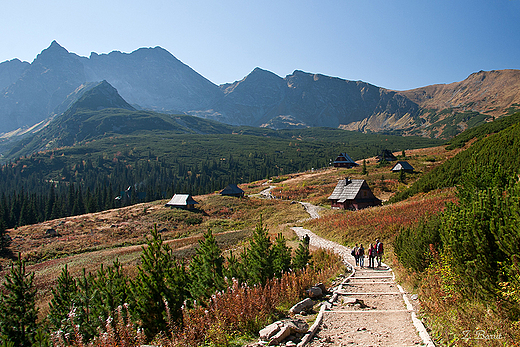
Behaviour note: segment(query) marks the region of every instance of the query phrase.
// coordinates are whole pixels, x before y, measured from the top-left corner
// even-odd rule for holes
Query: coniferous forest
[[[381,135],[368,135],[334,129],[318,128],[294,131],[259,130],[246,128],[239,134],[200,135],[158,134],[143,133],[123,136],[105,137],[74,146],[34,153],[6,163],[0,167],[0,220],[6,228],[37,223],[45,220],[100,211],[136,203],[171,197],[175,193],[205,194],[223,189],[228,184],[249,182],[270,177],[329,166],[339,153],[346,152],[355,159],[378,154],[382,148],[402,149],[429,146],[442,143],[438,140]]]

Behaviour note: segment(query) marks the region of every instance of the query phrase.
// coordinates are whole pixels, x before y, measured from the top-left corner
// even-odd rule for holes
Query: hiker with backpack
[[[376,256],[376,249],[375,244],[370,243],[368,250],[369,265],[367,266],[370,268],[374,268],[374,260]]]
[[[357,267],[359,263],[359,259],[357,255],[358,249],[358,244],[355,244],[355,247],[352,249],[351,254],[355,259],[356,265]]]
[[[381,262],[384,251],[383,247],[383,243],[378,240],[380,239],[376,239],[376,256],[378,267],[382,266],[381,265]]]
[[[358,257],[358,261],[361,268],[365,267],[364,266],[364,257],[365,253],[364,248],[362,244],[360,244],[360,248],[359,246],[357,253]]]

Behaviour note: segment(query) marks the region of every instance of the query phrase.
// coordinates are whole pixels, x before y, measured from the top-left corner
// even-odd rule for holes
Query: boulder
[[[327,291],[327,289],[324,284],[320,282],[320,283],[315,284],[314,287],[317,287],[321,289],[322,291],[322,293],[326,293]]]
[[[268,345],[277,345],[279,344],[289,336],[291,335],[291,329],[289,326],[283,325],[278,333],[274,336],[273,336]]]
[[[259,335],[260,335],[260,339],[264,341],[268,341],[274,336],[278,333],[283,325],[280,321],[277,321],[260,330]]]
[[[307,322],[301,319],[285,319],[287,320],[278,321],[271,324],[263,329],[259,333],[260,337],[260,341],[264,341],[268,342],[268,345],[277,345],[291,336],[294,338],[294,336],[302,335],[308,332],[309,327]]]
[[[314,301],[309,298],[306,298],[293,306],[289,311],[292,314],[297,314],[302,312],[303,311],[313,307],[315,303],[314,302]]]
[[[321,297],[323,294],[323,292],[321,288],[319,287],[311,287],[311,288],[307,290],[308,296],[311,298]]]
[[[309,327],[308,323],[304,320],[300,319],[293,319],[291,320],[285,320],[284,319],[283,324],[289,327],[290,327],[292,335],[293,334],[303,334],[307,332],[309,328]]]
[[[52,228],[45,230],[45,235],[43,236],[48,237],[56,237],[58,234],[56,230]]]

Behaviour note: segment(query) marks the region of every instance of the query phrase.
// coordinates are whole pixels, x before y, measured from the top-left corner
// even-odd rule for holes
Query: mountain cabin
[[[334,167],[351,168],[359,165],[346,153],[340,153],[336,159],[333,163]]]
[[[379,162],[384,160],[385,161],[396,161],[397,159],[390,150],[385,149],[377,156],[376,157],[377,161]]]
[[[412,173],[414,172],[414,168],[406,161],[398,161],[394,166],[392,169],[392,172],[398,172],[402,170],[403,171],[407,173]]]
[[[240,197],[244,197],[244,191],[235,184],[230,184],[220,192],[221,195],[226,196]]]
[[[167,203],[164,205],[167,207],[175,208],[188,209],[193,209],[195,204],[198,204],[198,202],[194,200],[190,194],[175,194],[171,200]]]
[[[381,200],[375,197],[365,180],[361,179],[351,179],[347,178],[339,181],[332,194],[327,198],[330,200],[332,209],[333,208],[355,210],[359,210],[365,208],[375,206],[379,206],[382,204]]]

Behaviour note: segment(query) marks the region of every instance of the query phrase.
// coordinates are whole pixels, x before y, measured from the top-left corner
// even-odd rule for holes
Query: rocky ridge
[[[393,91],[360,81],[354,81],[296,70],[283,78],[258,67],[241,80],[217,86],[202,76],[161,47],[141,48],[128,54],[116,51],[106,54],[91,53],[90,57],[82,57],[68,51],[54,41],[30,63],[13,60],[0,63],[0,134],[23,128],[28,128],[48,118],[65,112],[70,105],[95,83],[105,80],[117,90],[123,99],[136,108],[168,113],[190,114],[233,125],[263,126],[277,129],[315,127],[331,127],[366,132],[380,132],[448,138],[468,127],[502,116],[520,108],[520,70],[481,71],[473,74],[463,81],[444,85],[436,85],[405,91]]]

